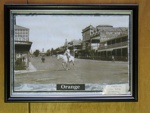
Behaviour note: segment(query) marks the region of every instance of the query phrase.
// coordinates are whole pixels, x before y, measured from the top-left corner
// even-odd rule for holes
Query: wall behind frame
[[[0,0],[0,113],[150,113],[150,86],[149,82],[150,78],[150,43],[149,45],[150,39],[150,21],[149,23],[150,15],[150,1],[148,0],[87,0],[89,1],[83,0],[50,0],[52,1],[44,0]],[[52,3],[65,4],[82,4],[80,3],[90,4],[139,4],[139,45],[138,60],[139,64],[138,68],[139,78],[138,76],[139,81],[138,86],[139,98],[138,102],[105,102],[75,103],[4,103],[4,8],[4,4],[49,4],[47,3],[54,4]]]

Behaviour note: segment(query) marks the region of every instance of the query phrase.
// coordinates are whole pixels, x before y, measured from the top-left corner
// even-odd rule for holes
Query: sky
[[[129,16],[122,15],[113,15],[115,16],[107,15],[101,15],[97,16],[91,15],[17,15],[16,18],[16,24],[30,29],[29,36],[29,40],[33,43],[31,47],[31,51],[35,51],[37,49],[41,51],[44,49],[44,51],[46,51],[53,48],[54,49],[56,48],[64,45],[66,38],[68,42],[74,39],[80,40],[79,39],[83,40],[82,39],[82,29],[83,29],[88,26],[91,25],[94,27],[98,26],[99,25],[111,25],[114,27],[128,27],[129,25]]]

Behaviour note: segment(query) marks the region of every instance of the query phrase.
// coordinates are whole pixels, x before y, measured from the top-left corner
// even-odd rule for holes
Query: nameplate
[[[78,90],[85,90],[85,84],[57,84],[57,90],[73,90],[71,91]]]
[[[118,84],[116,85],[106,85],[106,86],[103,91],[103,94],[118,95],[119,94],[127,94],[128,90],[127,92],[127,85],[125,84]]]

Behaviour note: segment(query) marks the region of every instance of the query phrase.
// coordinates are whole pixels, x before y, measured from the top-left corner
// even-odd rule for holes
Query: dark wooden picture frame
[[[100,102],[117,101],[121,102],[123,101],[132,102],[138,100],[138,4],[106,5],[102,4],[88,5],[63,5],[54,4],[50,5],[4,5],[4,23],[5,65],[5,102],[51,102],[86,101],[96,101]],[[59,54],[64,54],[67,47],[71,55],[65,54],[66,64],[63,61],[63,69],[59,60]],[[31,62],[37,65],[37,71],[31,63]],[[49,49],[45,52],[44,46],[46,48],[48,44]],[[56,43],[61,44],[55,48],[53,48]],[[35,46],[34,50],[31,51],[31,47]],[[37,35],[43,36],[40,39]],[[121,25],[125,23],[127,27]],[[49,27],[44,23],[50,24]],[[43,38],[45,42],[40,41]],[[41,51],[36,49],[40,47]],[[69,59],[73,56],[73,60]],[[51,43],[52,39],[55,42]],[[80,31],[80,35],[75,35],[79,33]],[[40,30],[42,34],[39,34]],[[50,44],[46,43],[49,41]],[[72,60],[73,64],[70,63]],[[97,23],[92,23],[97,21]]]

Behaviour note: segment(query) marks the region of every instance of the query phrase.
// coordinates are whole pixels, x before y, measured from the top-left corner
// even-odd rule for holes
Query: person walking
[[[44,54],[41,59],[42,61],[43,64],[45,61],[45,59]]]
[[[113,54],[112,57],[112,61],[115,62],[115,59]]]

